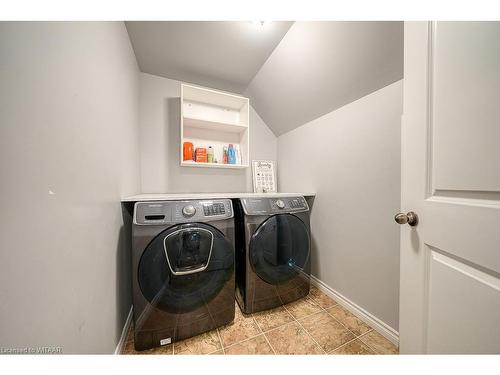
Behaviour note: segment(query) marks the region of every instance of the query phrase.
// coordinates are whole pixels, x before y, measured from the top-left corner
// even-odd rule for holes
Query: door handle
[[[415,226],[418,224],[419,218],[418,220],[418,215],[412,211],[411,211],[406,214],[402,213],[400,213],[396,214],[394,218],[397,223],[400,224],[407,224],[411,226]]]
[[[169,234],[165,237],[163,241],[164,251],[169,269],[174,276],[180,276],[187,275],[204,271],[209,265],[211,258],[214,241],[214,237],[213,233],[206,229],[202,228],[198,228],[194,227],[195,228],[189,228],[179,229]],[[202,264],[199,268],[175,271],[174,271],[168,255],[167,246],[167,242],[168,238],[179,233],[186,232],[200,232],[200,231],[208,233],[211,237],[210,248],[208,258],[206,264]]]

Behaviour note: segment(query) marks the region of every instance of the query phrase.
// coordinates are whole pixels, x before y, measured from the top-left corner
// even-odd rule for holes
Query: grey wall
[[[113,353],[131,303],[129,287],[130,281],[127,243],[128,235],[122,227],[121,196],[139,193],[138,106],[138,69],[124,24],[115,22],[27,23],[0,23],[0,208],[0,347],[61,346],[64,353]]]
[[[396,330],[398,329],[399,297],[399,228],[393,221],[393,215],[400,210],[400,119],[402,112],[402,80],[384,88],[323,116],[279,137],[278,148],[279,181],[281,191],[313,191],[317,192],[312,211],[311,224],[312,228],[313,256],[312,272],[319,279]]]
[[[140,73],[140,138],[142,189],[142,193],[211,192],[239,192],[252,191],[251,168],[241,169],[228,169],[180,167],[180,82],[178,81],[144,73]],[[250,160],[255,159],[277,160],[277,139],[251,106],[250,111]]]

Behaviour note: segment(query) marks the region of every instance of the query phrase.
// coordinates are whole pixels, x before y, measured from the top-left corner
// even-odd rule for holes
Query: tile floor
[[[398,354],[398,348],[384,337],[339,305],[318,289],[313,287],[309,296],[284,306],[270,310],[249,315],[242,314],[237,304],[235,320],[232,324],[214,330],[170,345],[139,352],[134,351],[132,328],[130,330],[122,354]]]

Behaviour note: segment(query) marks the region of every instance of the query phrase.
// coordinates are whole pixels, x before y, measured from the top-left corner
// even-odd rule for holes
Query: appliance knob
[[[280,209],[283,209],[285,207],[285,203],[281,200],[277,200],[276,202],[276,206]]]
[[[196,212],[196,208],[192,205],[188,205],[183,207],[182,212],[185,217],[190,217],[194,216]]]

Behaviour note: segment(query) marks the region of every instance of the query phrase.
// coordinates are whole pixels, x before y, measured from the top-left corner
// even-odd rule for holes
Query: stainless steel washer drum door
[[[264,221],[258,228],[253,235],[249,244],[249,259],[251,266],[256,274],[262,279],[268,283],[273,284],[278,284],[283,283],[297,276],[303,269],[307,263],[310,255],[310,239],[306,226],[300,219],[293,215],[287,214],[281,214],[272,216]]]
[[[151,304],[160,309],[172,313],[182,313],[191,311],[210,301],[216,296],[233,274],[234,266],[234,251],[231,244],[218,229],[203,223],[190,223],[171,227],[165,230],[152,240],[143,253],[139,263],[138,272],[138,281],[142,294]]]

